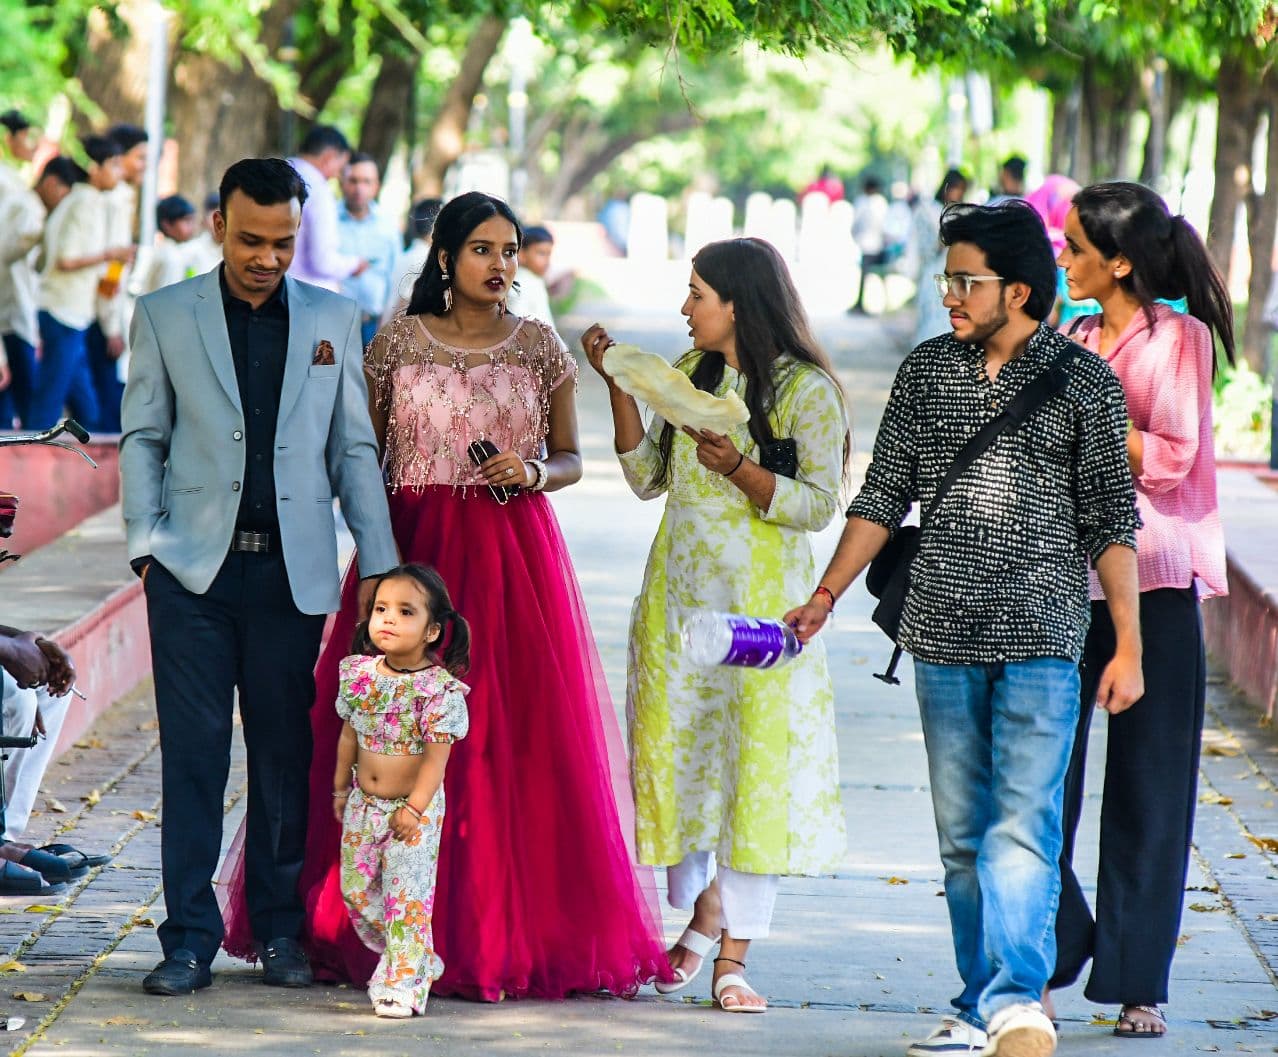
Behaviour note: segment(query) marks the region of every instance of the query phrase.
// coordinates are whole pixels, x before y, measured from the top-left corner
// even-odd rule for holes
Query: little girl
[[[452,742],[467,735],[468,717],[464,697],[469,688],[455,678],[469,666],[469,626],[454,609],[443,581],[433,569],[409,563],[386,573],[377,583],[370,618],[358,627],[352,655],[341,661],[337,711],[345,722],[339,739],[333,796],[335,814],[342,823],[341,888],[355,929],[366,946],[382,954],[367,987],[376,1015],[403,1019],[424,1012],[431,985],[445,968],[434,950],[431,922],[445,800],[442,782]]]

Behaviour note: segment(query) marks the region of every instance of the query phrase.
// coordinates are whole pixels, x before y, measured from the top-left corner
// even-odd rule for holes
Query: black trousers
[[[1100,677],[1114,650],[1115,632],[1106,603],[1094,603],[1082,661],[1080,721],[1065,789],[1062,889],[1056,927],[1058,954],[1051,988],[1068,986],[1079,977],[1089,957],[1094,961],[1084,995],[1096,1003],[1159,1004],[1167,1001],[1170,970],[1179,932],[1197,794],[1197,779],[1205,701],[1206,665],[1200,609],[1194,588],[1153,590],[1140,595],[1145,695],[1126,712],[1110,717],[1101,820],[1095,921],[1071,866],[1082,803],[1088,729]]]
[[[304,914],[297,888],[306,842],[311,734],[309,714],[315,694],[313,678],[325,617],[302,614],[293,602],[282,555],[231,552],[206,594],[188,592],[163,566],[153,562],[145,581],[162,759],[162,871],[168,917],[157,930],[165,955],[184,947],[206,962],[214,957],[223,937],[223,922],[211,883],[220,853],[236,690],[238,694],[247,758],[246,892],[253,934],[261,941],[299,935]]]

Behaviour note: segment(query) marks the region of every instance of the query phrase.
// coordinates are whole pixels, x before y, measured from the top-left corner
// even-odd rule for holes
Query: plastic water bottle
[[[803,648],[792,628],[779,619],[761,618],[697,609],[684,612],[681,633],[685,650],[694,663],[705,666],[728,665],[765,669],[783,666],[799,655]]]

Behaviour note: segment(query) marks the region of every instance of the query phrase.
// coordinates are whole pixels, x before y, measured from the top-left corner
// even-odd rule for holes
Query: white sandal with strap
[[[715,1004],[720,1010],[730,1013],[766,1013],[768,1008],[766,1005],[744,1005],[737,996],[729,995],[724,997],[722,992],[731,987],[736,987],[755,997],[761,997],[749,984],[741,973],[726,973],[713,984],[713,995]],[[715,961],[728,961],[740,966],[744,972],[745,964],[734,959],[722,958]],[[729,1000],[734,1004],[728,1005]]]
[[[676,979],[671,983],[658,982],[654,985],[657,992],[664,995],[674,994],[686,988],[699,974],[706,961],[706,956],[712,952],[717,940],[697,932],[690,927],[682,933],[675,945],[700,958],[697,968],[691,973],[681,966],[673,969]]]

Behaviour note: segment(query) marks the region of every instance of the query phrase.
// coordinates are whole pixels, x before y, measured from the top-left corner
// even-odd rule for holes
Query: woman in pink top
[[[1082,800],[1087,737],[1099,672],[1113,649],[1114,631],[1103,596],[1093,580],[1093,618],[1081,663],[1083,707],[1065,793],[1062,891],[1057,921],[1058,960],[1051,987],[1067,986],[1077,978],[1090,956],[1093,965],[1085,993],[1091,1001],[1122,1004],[1115,1035],[1136,1039],[1162,1035],[1171,962],[1176,948],[1192,830],[1206,678],[1199,600],[1226,593],[1225,550],[1217,504],[1212,423],[1212,381],[1216,362],[1213,331],[1232,363],[1234,351],[1232,307],[1226,287],[1194,229],[1145,186],[1118,182],[1088,186],[1076,195],[1064,226],[1066,245],[1059,257],[1073,300],[1096,298],[1103,311],[1076,322],[1071,336],[1107,360],[1122,382],[1130,416],[1128,452],[1144,526],[1137,538],[1146,696],[1110,719],[1094,922],[1070,863]],[[1188,314],[1181,314],[1156,299],[1188,301]]]
[[[570,486],[582,476],[575,410],[576,362],[551,326],[505,312],[522,235],[514,214],[502,200],[475,191],[451,199],[437,218],[431,254],[404,313],[379,331],[365,355],[372,420],[385,457],[392,525],[403,560],[436,568],[471,626],[469,736],[454,747],[444,781],[448,805],[439,858],[433,934],[444,968],[432,991],[487,1002],[509,997],[557,998],[602,990],[629,996],[651,978],[670,979],[652,868],[636,868],[629,844],[635,816],[619,729],[568,550],[546,493]],[[309,829],[300,886],[307,913],[303,942],[318,977],[365,983],[377,962],[351,926],[340,888],[340,828],[330,806],[340,720],[333,708],[341,661],[357,618],[357,584],[351,571],[333,629],[318,663]],[[226,947],[234,954],[250,947],[240,871],[230,878]],[[489,447],[477,466],[470,450],[479,443]]]

